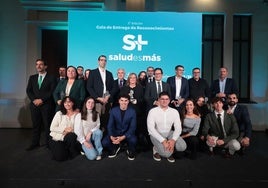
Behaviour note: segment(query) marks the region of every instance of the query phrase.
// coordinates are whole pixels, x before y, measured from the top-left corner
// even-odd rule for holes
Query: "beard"
[[[231,101],[227,103],[231,106],[235,106],[236,104],[236,102],[232,101]]]

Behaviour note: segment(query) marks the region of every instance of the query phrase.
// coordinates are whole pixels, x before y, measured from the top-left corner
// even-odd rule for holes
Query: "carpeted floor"
[[[268,187],[268,135],[264,132],[254,132],[251,146],[244,157],[237,155],[231,159],[226,159],[219,155],[210,157],[205,153],[199,153],[198,160],[191,160],[184,157],[177,159],[175,163],[170,163],[165,159],[159,162],[154,161],[152,157],[152,151],[138,153],[134,161],[129,161],[123,150],[115,159],[104,158],[100,161],[90,161],[81,155],[72,160],[61,162],[57,162],[51,159],[49,150],[43,147],[33,151],[24,151],[31,141],[31,129],[0,129],[0,188],[13,187],[45,187],[49,188],[60,187],[77,187],[81,188],[102,187],[160,187],[164,188],[171,187],[235,187],[252,187],[256,188],[263,187]]]

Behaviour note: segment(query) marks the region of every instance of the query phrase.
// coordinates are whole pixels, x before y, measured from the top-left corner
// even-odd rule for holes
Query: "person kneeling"
[[[154,160],[159,161],[161,160],[161,156],[166,158],[170,162],[175,162],[173,155],[174,150],[179,151],[184,151],[186,148],[186,144],[184,140],[180,136],[182,130],[181,127],[180,115],[176,109],[169,107],[170,99],[168,92],[160,92],[158,100],[159,106],[152,108],[149,112],[147,119],[147,124],[148,130],[151,140],[153,144],[153,156]],[[174,126],[174,131],[172,130]]]
[[[117,155],[124,143],[127,143],[127,151],[128,159],[130,160],[134,160],[135,158],[136,147],[137,139],[135,135],[136,127],[136,115],[135,110],[128,105],[130,100],[130,99],[129,95],[125,94],[120,94],[119,97],[119,106],[114,107],[110,112],[110,115],[107,127],[107,132],[108,130],[106,137],[102,140],[103,147],[108,149],[109,153],[108,157],[113,159]]]

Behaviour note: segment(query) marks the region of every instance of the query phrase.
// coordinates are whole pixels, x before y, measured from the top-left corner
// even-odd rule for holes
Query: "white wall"
[[[24,21],[32,17],[27,15],[27,11],[22,6],[19,0],[2,0],[0,8],[0,102],[0,127],[31,127],[30,116],[28,108],[28,102],[25,91],[26,86],[29,75],[35,73],[34,60],[40,56],[40,25]],[[165,11],[188,12],[223,13],[226,17],[224,55],[224,64],[230,68],[232,64],[232,18],[234,14],[252,14],[252,34],[252,64],[251,71],[252,75],[251,80],[251,100],[258,102],[258,104],[247,104],[250,112],[253,125],[255,130],[262,130],[268,127],[268,55],[267,51],[268,47],[268,5],[262,4],[261,0],[156,0],[151,5],[147,3],[145,7],[151,11]],[[124,4],[121,1],[105,0],[105,10],[125,10]],[[56,16],[55,11],[46,13],[48,18]],[[229,73],[233,74],[231,68]]]

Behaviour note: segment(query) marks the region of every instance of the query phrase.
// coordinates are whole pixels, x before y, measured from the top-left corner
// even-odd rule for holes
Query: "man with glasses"
[[[107,60],[105,55],[100,55],[98,58],[98,63],[99,67],[91,71],[87,83],[87,90],[90,96],[92,96],[96,101],[96,109],[100,115],[101,126],[102,130],[106,130],[106,126],[108,121],[110,108],[111,108],[112,99],[113,99],[111,95],[113,87],[114,81],[112,73],[106,69]]]
[[[155,82],[148,83],[146,86],[145,91],[144,100],[145,98],[147,108],[147,112],[152,108],[159,105],[158,98],[159,93],[163,92],[161,91],[166,91],[170,95],[171,93],[169,84],[165,83],[167,82],[162,81],[163,72],[161,68],[155,68],[154,72],[155,78]]]
[[[210,89],[208,84],[206,80],[200,77],[200,68],[196,67],[195,69],[194,67],[192,71],[193,77],[188,80],[189,86],[189,98],[196,100],[201,96],[205,97],[205,101],[207,101],[210,96]]]
[[[181,125],[180,116],[177,110],[169,107],[170,99],[168,92],[160,92],[158,101],[159,105],[157,107],[150,109],[147,119],[147,125],[150,138],[153,144],[153,159],[157,161],[161,161],[161,157],[165,157],[171,163],[176,162],[172,154],[176,151],[184,151],[186,148],[186,144],[184,140],[180,137],[181,131]]]

